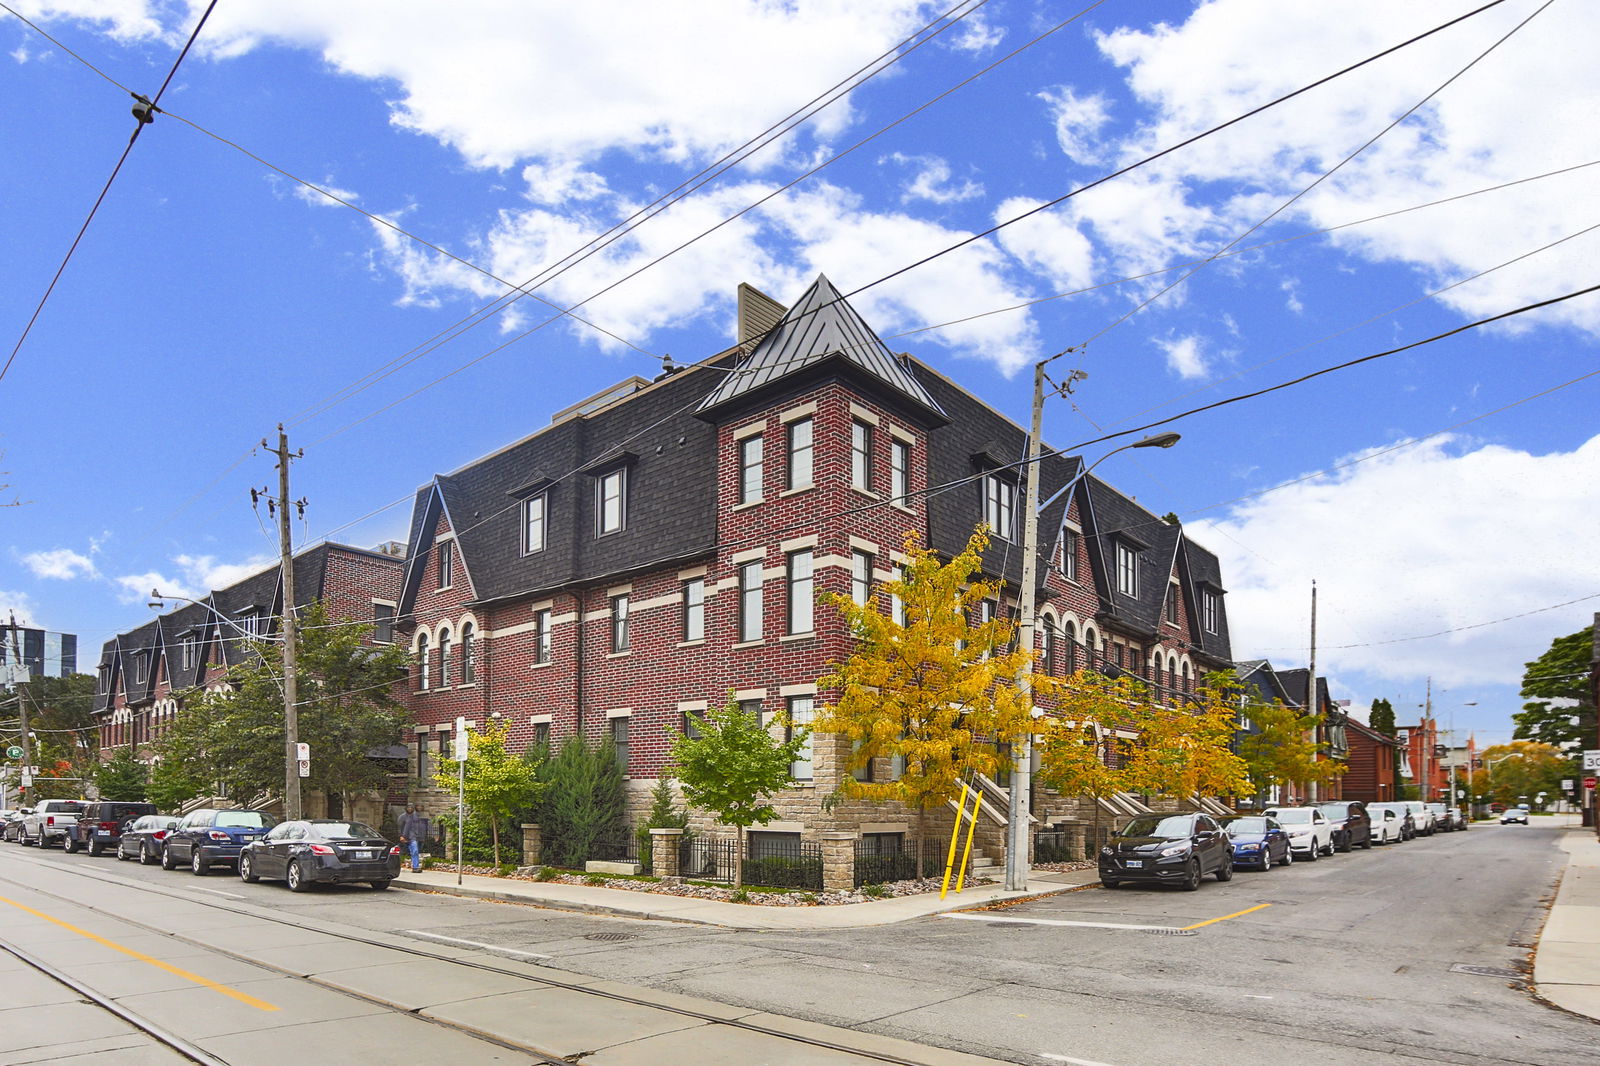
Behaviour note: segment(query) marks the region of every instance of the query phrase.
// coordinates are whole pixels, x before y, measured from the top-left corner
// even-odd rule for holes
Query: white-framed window
[[[684,583],[683,633],[682,639],[686,642],[703,640],[705,635],[705,578],[693,578]]]
[[[392,604],[373,601],[373,630],[372,639],[374,643],[392,643],[394,639],[394,626],[396,607]]]
[[[1117,588],[1120,593],[1130,596],[1138,596],[1137,571],[1137,554],[1131,546],[1119,542],[1116,546],[1116,564]]]
[[[1016,485],[1008,479],[992,474],[983,477],[983,519],[992,536],[1007,540],[1013,540],[1013,516]]]
[[[548,748],[550,744],[550,736],[551,722],[537,722],[532,725],[533,731],[532,746]]]
[[[416,656],[418,665],[418,690],[429,690],[431,683],[430,675],[431,671],[430,640],[428,634],[424,632],[418,635]]]
[[[810,418],[802,418],[787,424],[787,448],[788,454],[787,489],[796,490],[812,486],[814,482],[814,421]]]
[[[468,622],[462,625],[460,647],[461,667],[460,672],[462,685],[475,684],[475,628],[472,623]]]
[[[235,619],[235,623],[239,632],[250,637],[260,637],[265,630],[264,621],[265,615],[252,608],[237,612]]]
[[[549,608],[536,611],[534,617],[534,628],[535,640],[534,657],[535,663],[547,663],[551,661],[552,645],[552,612]]]
[[[454,556],[452,549],[452,542],[447,541],[437,545],[438,557],[438,569],[439,579],[438,586],[440,590],[449,589],[453,584]]]
[[[898,439],[892,439],[890,450],[890,495],[893,500],[903,503],[909,491],[909,476],[911,444]]]
[[[739,486],[739,503],[744,504],[759,502],[763,497],[764,446],[762,436],[758,434],[739,441],[738,446],[740,479]]]
[[[181,642],[182,659],[184,670],[192,670],[195,664],[197,645],[197,639],[192,635],[184,637]]]
[[[792,635],[814,632],[814,565],[813,552],[808,549],[791,553],[788,557],[788,633]]]
[[[544,550],[546,543],[547,515],[548,497],[546,493],[541,493],[524,500],[522,504],[523,554],[531,554]]]
[[[869,551],[853,550],[852,555],[851,595],[854,602],[858,605],[865,606],[871,599],[873,556]]]
[[[738,640],[742,643],[760,640],[763,636],[763,595],[762,591],[763,563],[759,560],[742,564],[739,569],[739,603]]]
[[[438,639],[439,665],[439,687],[448,688],[453,684],[452,637],[449,628],[444,628],[439,632]]]
[[[872,449],[873,439],[873,428],[867,423],[853,419],[851,433],[851,483],[853,488],[866,492],[873,491]]]
[[[800,731],[805,731],[805,738],[791,764],[790,773],[792,778],[798,781],[811,781],[814,776],[814,740],[809,730],[814,718],[814,698],[810,696],[795,696],[789,698],[787,707],[789,723],[786,729],[785,742],[792,741]]]
[[[430,752],[430,734],[425,732],[416,735],[417,749],[416,777],[418,784],[424,787],[433,787],[432,775],[433,771],[433,762]]]
[[[1053,676],[1057,675],[1059,665],[1058,660],[1059,652],[1056,628],[1052,620],[1046,619],[1043,624],[1043,651],[1042,655],[1045,674]]]
[[[1202,624],[1206,632],[1214,634],[1218,632],[1219,597],[1211,589],[1203,589],[1202,594]]]
[[[1169,584],[1165,604],[1165,621],[1176,626],[1179,621],[1178,601],[1179,589],[1176,585]]]
[[[626,492],[627,470],[625,466],[602,475],[597,481],[597,500],[598,534],[603,536],[621,531],[625,528],[626,516]]]
[[[1074,622],[1068,620],[1064,627],[1064,636],[1066,648],[1066,675],[1076,674],[1078,668],[1077,637],[1077,630]]]
[[[891,618],[895,624],[904,627],[908,624],[908,615],[905,602],[901,595],[891,592],[890,596]],[[901,566],[896,575],[897,579],[903,587],[906,577],[905,567]]]
[[[616,753],[617,764],[625,776],[628,769],[629,745],[629,719],[626,715],[608,719],[609,737]]]
[[[611,652],[616,653],[630,651],[629,606],[629,596],[624,594],[611,597],[610,601],[611,613]]]
[[[1078,555],[1080,543],[1080,534],[1072,529],[1064,529],[1062,536],[1062,554],[1060,564],[1060,572],[1065,579],[1072,581],[1076,581],[1078,577]]]

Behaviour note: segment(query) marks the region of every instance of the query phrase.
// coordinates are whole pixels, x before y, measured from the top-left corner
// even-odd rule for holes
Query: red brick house
[[[1343,779],[1344,799],[1371,802],[1388,802],[1399,798],[1395,752],[1404,746],[1402,742],[1350,717],[1347,723],[1349,742],[1348,771]]]
[[[457,470],[436,476],[416,492],[404,580],[398,597],[399,631],[413,651],[412,797],[437,809],[451,802],[429,777],[456,715],[480,723],[497,714],[511,724],[513,747],[580,734],[615,739],[626,763],[635,812],[663,770],[671,734],[730,697],[804,723],[819,697],[816,679],[849,653],[853,639],[819,593],[867,597],[894,572],[907,531],[952,555],[982,520],[995,530],[983,565],[1015,587],[1020,578],[1022,429],[926,365],[890,351],[825,278],[820,278],[790,310],[742,286],[739,344],[696,365],[629,381],[557,414],[549,426]],[[1140,674],[1168,695],[1191,691],[1199,674],[1231,664],[1224,594],[1217,558],[1169,523],[1090,476],[1042,514],[1049,565],[1040,568],[1040,647],[1049,670],[1063,673],[1088,665]],[[821,829],[892,835],[907,832],[908,812],[887,806],[821,806],[846,771],[836,738],[816,736],[769,832],[810,837]],[[1081,470],[1078,458],[1048,452],[1041,467],[1045,499]],[[1041,821],[1073,816],[1077,800],[1040,795]]]

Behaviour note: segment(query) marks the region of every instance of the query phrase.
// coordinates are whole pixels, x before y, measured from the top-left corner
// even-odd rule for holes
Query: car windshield
[[[1304,824],[1312,822],[1312,812],[1305,809],[1278,810],[1274,815],[1281,824]]]
[[[364,823],[354,822],[318,822],[311,826],[312,831],[321,838],[337,840],[373,838],[381,837],[380,833]]]
[[[1267,820],[1263,817],[1239,817],[1230,820],[1224,825],[1230,835],[1255,834],[1261,834],[1267,832]]]
[[[1319,805],[1319,808],[1326,817],[1334,819],[1346,819],[1350,816],[1347,806],[1341,803]]]
[[[275,824],[275,820],[269,815],[256,811],[224,811],[217,814],[213,824],[218,827],[257,828],[269,828]]]
[[[1193,820],[1191,816],[1170,816],[1148,815],[1132,819],[1122,828],[1121,835],[1132,837],[1155,837],[1169,839],[1187,838],[1193,831]]]

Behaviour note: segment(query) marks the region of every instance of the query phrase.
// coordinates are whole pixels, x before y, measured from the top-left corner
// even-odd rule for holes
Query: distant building
[[[8,626],[0,624],[0,676],[9,672],[5,669],[14,661],[15,651],[20,645],[20,661],[26,665],[32,678],[69,676],[77,672],[77,635],[18,626],[14,631]]]
[[[1385,802],[1399,799],[1396,752],[1404,747],[1403,742],[1350,717],[1346,724],[1349,741],[1349,769],[1343,780],[1343,798],[1368,802]]]

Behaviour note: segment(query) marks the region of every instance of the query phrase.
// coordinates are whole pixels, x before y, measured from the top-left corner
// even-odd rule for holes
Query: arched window
[[[1152,658],[1150,665],[1150,680],[1158,698],[1162,684],[1162,658],[1159,649]]]
[[[1189,694],[1193,691],[1191,682],[1190,665],[1186,660],[1182,665],[1182,690],[1185,694]]]
[[[452,643],[451,634],[449,628],[442,628],[438,636],[439,664],[439,683],[441,688],[451,687],[452,683]]]
[[[468,622],[463,624],[461,632],[461,684],[475,684],[475,628],[472,623]]]
[[[1045,673],[1055,677],[1058,673],[1058,647],[1057,634],[1053,619],[1046,617],[1044,621],[1043,644],[1043,663]]]
[[[1069,675],[1076,672],[1078,668],[1076,636],[1076,628],[1074,623],[1070,620],[1065,623],[1065,634],[1067,658],[1067,671]]]
[[[430,644],[428,634],[424,632],[418,635],[417,646],[418,678],[418,689],[427,690],[430,686]]]

